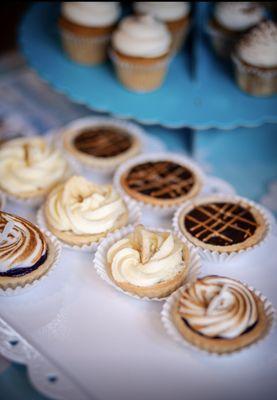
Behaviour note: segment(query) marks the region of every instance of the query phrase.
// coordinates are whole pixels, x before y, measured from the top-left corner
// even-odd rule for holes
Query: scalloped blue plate
[[[241,92],[237,87],[232,77],[232,73],[229,67],[221,63],[214,55],[205,39],[204,34],[200,32],[195,36],[194,55],[196,60],[194,77],[190,74],[191,62],[187,49],[174,58],[170,66],[168,75],[162,88],[154,92],[146,94],[136,94],[125,89],[117,80],[114,74],[110,63],[95,67],[88,67],[80,66],[70,61],[64,54],[60,46],[57,20],[59,13],[59,5],[48,3],[39,3],[32,6],[23,20],[20,31],[20,41],[21,47],[31,66],[37,71],[39,75],[57,90],[69,96],[72,100],[86,105],[95,111],[108,112],[122,118],[132,118],[144,124],[160,124],[171,128],[190,127],[197,129],[207,129],[212,127],[228,129],[238,126],[257,126],[267,122],[277,122],[277,96],[266,98],[255,98]],[[197,26],[204,25],[207,18],[207,3],[198,4],[197,19]]]

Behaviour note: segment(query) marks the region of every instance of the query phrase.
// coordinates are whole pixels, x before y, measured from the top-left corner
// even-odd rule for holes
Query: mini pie
[[[269,322],[263,301],[251,290],[239,281],[230,278],[218,276],[207,276],[197,279],[195,282],[184,287],[173,306],[171,311],[173,323],[186,341],[200,349],[210,352],[221,354],[233,352],[250,345],[263,337],[267,333],[269,326]]]
[[[63,135],[63,143],[66,150],[79,161],[90,167],[102,168],[106,169],[108,167],[116,167],[122,162],[134,156],[140,151],[141,145],[139,138],[127,130],[112,123],[99,122],[79,129],[66,129]]]
[[[211,196],[196,201],[192,204],[186,205],[180,213],[178,224],[181,232],[192,244],[201,248],[219,252],[225,252],[229,253],[247,249],[259,243],[265,236],[267,232],[267,225],[264,217],[258,209],[242,199],[225,200],[221,197]]]
[[[146,204],[164,206],[173,206],[181,203],[196,196],[200,191],[202,187],[202,182],[197,172],[190,166],[169,160],[165,160],[161,159],[160,161],[148,161],[139,163],[133,166],[123,173],[120,179],[121,185],[126,193],[137,201],[141,201]]]
[[[107,253],[107,257],[108,273],[117,286],[128,292],[136,295],[140,297],[157,298],[162,298],[167,296],[182,285],[188,273],[189,267],[189,251],[187,246],[179,239],[170,232],[161,232],[150,230],[140,225],[135,228],[133,232],[118,241],[111,246]]]
[[[17,286],[23,287],[42,277],[50,269],[54,262],[55,256],[55,249],[53,243],[32,223],[18,216],[13,215],[0,211],[0,288],[5,290],[9,288],[15,289]]]
[[[124,226],[128,220],[128,210],[125,203],[111,185],[98,185],[91,182],[80,176],[73,176],[69,180],[55,188],[49,195],[44,206],[44,216],[47,227],[55,236],[66,244],[79,246],[91,244],[97,242],[109,233]]]

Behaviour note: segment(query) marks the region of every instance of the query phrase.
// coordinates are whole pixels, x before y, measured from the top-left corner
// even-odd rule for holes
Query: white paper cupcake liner
[[[62,247],[68,249],[87,252],[91,251],[94,252],[98,247],[105,239],[105,237],[96,242],[79,246],[77,245],[71,245],[63,241],[54,235],[48,228],[45,219],[43,206],[37,211],[37,223],[41,230],[49,236],[49,237],[54,239],[59,242]],[[128,220],[126,226],[130,225],[135,226],[139,224],[141,219],[141,211],[139,207],[134,202],[130,201],[125,201],[128,209]]]
[[[14,296],[23,294],[31,290],[42,281],[51,275],[53,271],[57,265],[59,261],[61,253],[61,247],[59,243],[56,239],[49,236],[49,235],[45,235],[48,242],[51,246],[51,250],[55,253],[53,254],[54,258],[52,264],[44,275],[43,275],[38,279],[34,280],[32,283],[28,283],[23,286],[17,286],[14,290],[13,288],[1,289],[0,287],[0,296]]]
[[[118,286],[116,284],[110,277],[107,270],[107,265],[106,258],[107,252],[112,245],[130,233],[134,230],[134,226],[127,226],[114,233],[108,235],[104,241],[99,245],[94,257],[93,263],[97,273],[103,280],[120,292],[137,299],[147,301],[163,301],[168,297],[162,298],[157,298],[141,297],[135,294],[133,294],[124,290]],[[185,279],[183,283],[191,282],[195,281],[200,273],[201,269],[201,261],[197,251],[188,244],[186,243],[189,249],[190,255],[189,264],[188,268],[189,268],[188,274]],[[159,232],[170,232],[170,230],[147,227],[147,229]]]
[[[179,163],[182,165],[188,166],[190,168],[194,171],[201,181],[203,185],[203,191],[206,184],[206,178],[200,167],[192,160],[188,157],[177,153],[166,152],[156,153],[143,154],[128,160],[124,163],[116,170],[113,181],[114,185],[116,189],[123,197],[127,199],[131,199],[137,202],[141,208],[146,208],[154,212],[162,217],[170,216],[180,205],[154,205],[141,201],[132,198],[123,188],[120,181],[122,175],[131,168],[136,165],[142,163],[150,161],[157,161],[166,160]],[[198,195],[202,194],[200,189],[200,191]]]
[[[119,58],[111,48],[108,53],[110,58],[113,63],[120,65],[120,67],[136,70],[140,70],[150,71],[162,68],[165,66],[168,66],[172,58],[172,55],[170,54],[164,59],[158,62],[156,62],[151,65],[138,65],[131,62],[124,61],[120,59]]]
[[[0,192],[0,210],[4,210],[6,203],[6,198],[4,194]]]
[[[207,249],[202,248],[189,241],[184,235],[181,230],[179,226],[179,219],[180,215],[184,209],[190,204],[196,204],[200,199],[195,199],[190,202],[187,202],[181,205],[175,213],[172,220],[173,229],[177,236],[183,240],[188,241],[193,247],[197,248],[202,259],[208,262],[216,263],[223,262],[229,262],[240,256],[265,244],[265,242],[269,239],[272,226],[271,220],[268,216],[269,214],[265,211],[264,207],[262,207],[258,204],[246,198],[239,196],[220,194],[215,195],[207,197],[212,198],[219,199],[223,201],[242,201],[257,209],[263,217],[266,225],[266,231],[263,238],[257,243],[252,246],[249,246],[248,248],[237,251],[229,252],[220,252],[214,251]]]
[[[209,352],[194,345],[186,340],[179,331],[175,325],[172,318],[172,310],[176,302],[184,289],[190,286],[190,283],[183,286],[175,291],[166,301],[163,306],[161,314],[161,319],[165,330],[170,337],[184,348],[196,354],[203,356],[203,355],[217,357],[231,356],[231,355],[250,348],[261,343],[264,338],[269,335],[272,331],[273,326],[276,325],[276,311],[271,303],[261,292],[246,284],[243,281],[242,283],[250,290],[263,302],[266,315],[268,323],[267,329],[264,333],[259,339],[252,343],[240,349],[238,349],[230,353],[226,353],[220,354],[213,352]]]

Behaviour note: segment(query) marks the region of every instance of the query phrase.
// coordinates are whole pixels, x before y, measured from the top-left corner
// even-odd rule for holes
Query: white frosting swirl
[[[164,24],[156,20],[150,16],[129,16],[122,20],[117,30],[113,33],[112,40],[113,47],[124,55],[139,57],[149,58],[162,56],[168,52],[170,46],[171,40],[170,34]]]
[[[244,332],[250,327],[254,325],[258,318],[257,307],[253,296],[249,289],[239,282],[229,278],[214,276],[208,276],[198,280],[182,293],[179,302],[179,313],[188,323],[194,330],[208,337],[218,337],[228,339],[236,338]]]
[[[112,25],[118,20],[120,13],[120,6],[119,2],[62,2],[62,15],[70,21],[78,24],[83,26],[92,27],[100,27]]]
[[[0,186],[8,192],[17,195],[22,195],[41,190],[47,190],[62,179],[67,172],[68,164],[59,151],[52,146],[48,145],[45,140],[39,137],[29,137],[9,141],[3,144],[0,148]]]
[[[277,24],[272,21],[266,21],[254,28],[247,34],[243,37],[238,46],[238,54],[242,60],[251,65],[257,66],[258,67],[273,68],[277,67]]]
[[[135,11],[141,14],[148,14],[162,21],[172,21],[180,19],[188,15],[190,8],[190,2],[135,2],[134,7]]]
[[[36,226],[23,218],[2,212],[0,212],[0,272],[4,273],[12,269],[21,268],[33,267],[47,251],[47,245],[43,235]],[[11,227],[6,227],[11,223]]]
[[[127,212],[125,204],[121,198],[111,185],[97,185],[80,176],[74,176],[68,180],[65,184],[61,185],[53,190],[50,194],[47,201],[47,218],[52,226],[59,231],[71,231],[77,235],[92,234],[100,234],[108,231],[112,229],[123,214]]]
[[[214,14],[215,18],[219,24],[228,29],[234,31],[243,31],[248,29],[254,26],[260,22],[264,18],[265,12],[264,8],[256,2],[218,2],[215,6],[215,10]]]
[[[163,281],[170,280],[179,272],[184,268],[183,251],[183,245],[181,241],[170,233],[162,233],[147,230],[141,226],[137,226],[135,231],[117,242],[108,250],[107,256],[107,260],[111,267],[112,274],[115,281],[122,282],[127,282],[134,285],[142,287],[148,287]]]

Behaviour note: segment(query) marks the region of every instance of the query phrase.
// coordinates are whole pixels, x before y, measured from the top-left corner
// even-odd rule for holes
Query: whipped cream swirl
[[[254,26],[263,20],[265,15],[265,9],[259,4],[255,2],[218,2],[215,6],[215,10],[214,14],[215,18],[219,24],[228,29],[234,31],[243,31],[248,29]]]
[[[205,336],[212,337],[218,337],[226,339],[232,339],[238,337],[257,322],[258,316],[257,307],[253,296],[249,289],[239,282],[235,280],[228,278],[216,276],[209,276],[199,279],[187,289],[183,293],[180,298],[178,311],[182,318],[186,320],[192,329]]]
[[[99,234],[107,232],[115,227],[120,217],[128,211],[125,204],[119,195],[111,185],[98,185],[91,182],[80,176],[74,176],[68,180],[65,184],[61,185],[53,190],[50,194],[47,200],[47,206],[46,215],[49,223],[56,229],[60,231],[71,231],[78,235],[91,234]]]
[[[120,13],[120,2],[63,2],[61,9],[62,15],[70,21],[78,24],[83,26],[92,27],[100,27],[113,25],[119,17]]]
[[[39,191],[47,191],[64,177],[68,170],[68,164],[59,151],[52,146],[47,144],[41,137],[29,137],[9,141],[3,144],[0,148],[0,186],[9,193],[21,195]]]
[[[243,37],[238,46],[238,54],[242,60],[251,65],[259,67],[270,68],[277,68],[277,24],[272,21],[267,21],[260,24]]]
[[[123,54],[128,56],[148,58],[157,57],[164,55],[168,52],[171,42],[170,34],[165,25],[149,15],[145,16],[130,16],[123,19],[118,28],[113,34],[112,39],[112,44],[115,49]]]
[[[30,268],[40,261],[41,258],[46,255],[47,249],[47,244],[43,235],[37,227],[30,222],[20,217],[6,213],[0,211],[0,273],[5,273],[14,269],[23,268]]]
[[[120,282],[127,282],[134,285],[142,287],[148,287],[164,281],[172,279],[179,272],[185,267],[183,256],[183,243],[177,238],[170,233],[166,232],[157,232],[148,230],[141,226],[137,226],[133,232],[117,242],[107,251],[107,261],[111,266],[111,270],[114,280]]]
[[[171,21],[178,20],[188,15],[190,8],[190,2],[135,2],[134,7],[135,11],[141,14],[148,14],[160,20],[165,21]]]

